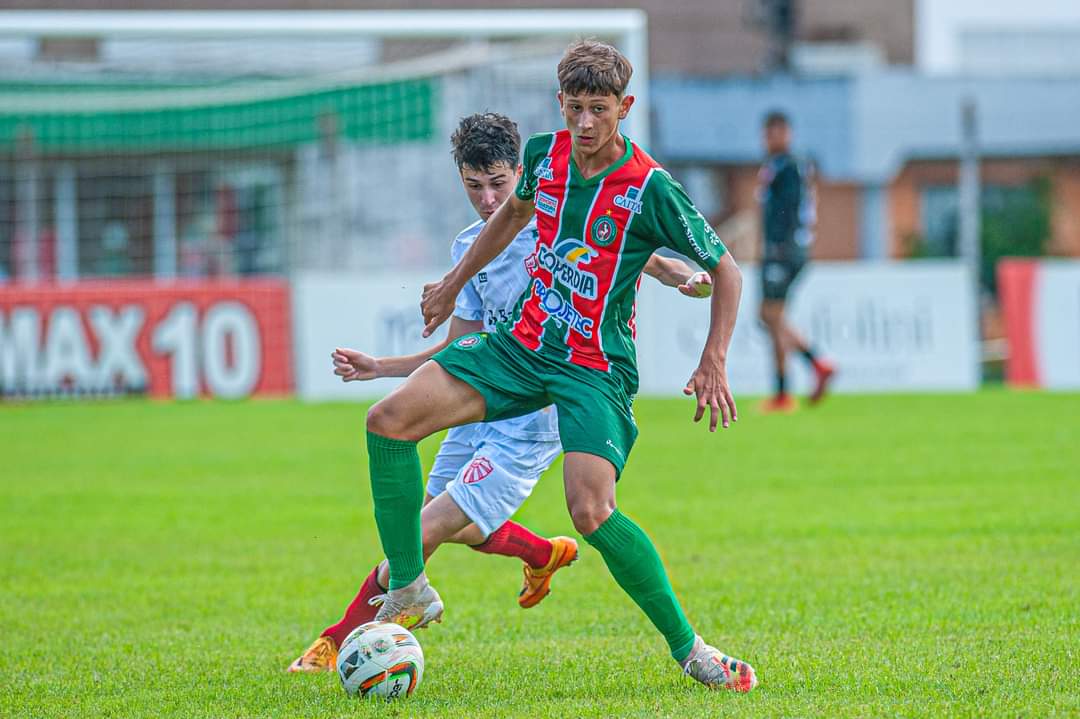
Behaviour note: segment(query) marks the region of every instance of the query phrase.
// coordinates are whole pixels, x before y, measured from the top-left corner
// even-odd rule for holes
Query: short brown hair
[[[573,95],[614,95],[621,98],[625,92],[633,71],[632,66],[625,56],[612,46],[594,39],[588,39],[573,43],[567,49],[558,66],[558,78],[560,89],[563,93]]]

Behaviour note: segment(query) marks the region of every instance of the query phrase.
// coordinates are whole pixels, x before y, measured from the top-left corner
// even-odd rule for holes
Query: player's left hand
[[[452,315],[455,306],[458,290],[451,286],[447,277],[438,282],[426,284],[423,290],[421,302],[421,310],[425,326],[422,335],[426,339]]]
[[[696,298],[706,298],[711,296],[712,292],[712,280],[708,273],[699,271],[690,276],[687,281],[677,287],[679,292],[689,297]]]
[[[693,422],[700,422],[707,406],[710,413],[709,432],[715,432],[719,421],[723,428],[728,428],[730,423],[737,420],[737,411],[735,402],[728,383],[724,361],[703,360],[689,380],[684,390],[685,395],[697,395],[697,407]]]

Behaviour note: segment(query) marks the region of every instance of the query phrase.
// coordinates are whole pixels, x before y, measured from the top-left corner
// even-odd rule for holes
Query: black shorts
[[[803,258],[778,260],[772,259],[764,260],[761,265],[761,280],[762,296],[763,300],[786,301],[790,288],[807,262]]]

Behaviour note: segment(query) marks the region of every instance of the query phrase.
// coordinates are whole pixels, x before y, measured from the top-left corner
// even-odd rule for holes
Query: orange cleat
[[[568,537],[561,536],[550,539],[553,546],[551,556],[546,566],[540,569],[534,568],[526,563],[524,567],[524,580],[522,589],[519,593],[518,602],[522,608],[531,608],[544,599],[550,592],[550,586],[553,576],[556,571],[573,563],[578,558],[578,543],[573,539]]]
[[[808,400],[811,405],[819,403],[826,394],[829,383],[836,373],[835,367],[826,361],[820,360],[814,364],[816,379],[815,387]]]
[[[328,672],[335,670],[338,648],[333,638],[326,636],[320,636],[309,646],[307,650],[288,667],[287,671],[291,673],[305,673]]]
[[[778,394],[762,402],[759,410],[764,414],[790,414],[797,410],[798,404],[793,396],[786,394]]]

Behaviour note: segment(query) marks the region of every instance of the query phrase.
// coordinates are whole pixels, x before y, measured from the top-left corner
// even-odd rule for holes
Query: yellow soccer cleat
[[[550,586],[554,573],[559,569],[568,566],[578,558],[578,544],[573,538],[560,536],[550,539],[553,546],[551,556],[546,566],[540,569],[534,568],[526,563],[524,567],[524,582],[517,601],[522,608],[531,608],[544,599],[550,592]]]
[[[330,672],[335,670],[338,651],[336,643],[331,637],[320,636],[309,646],[307,650],[288,667],[287,671],[291,673],[304,672],[302,673]]]

